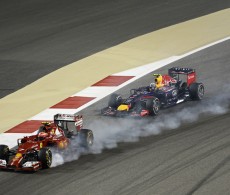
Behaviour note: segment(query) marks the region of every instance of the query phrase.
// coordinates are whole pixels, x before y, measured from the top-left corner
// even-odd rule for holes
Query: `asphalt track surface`
[[[91,154],[82,156],[78,159],[47,170],[43,170],[33,174],[3,171],[0,174],[1,194],[26,194],[115,194],[211,194],[227,194],[230,190],[229,182],[230,174],[230,139],[229,126],[230,114],[229,107],[223,114],[218,114],[219,106],[228,107],[230,102],[229,98],[230,90],[225,84],[230,82],[229,73],[230,69],[229,64],[230,57],[229,53],[230,47],[230,40],[199,52],[170,65],[159,70],[160,73],[164,73],[168,67],[177,66],[183,67],[185,64],[197,69],[198,73],[198,79],[204,82],[206,89],[206,98],[201,102],[189,102],[161,111],[161,113],[156,119],[150,118],[146,120],[117,119],[100,116],[100,108],[107,105],[108,97],[95,104],[81,112],[86,116],[86,125],[94,130],[96,139],[109,134],[114,135],[114,140],[120,141],[119,134],[127,139],[135,136],[135,132],[142,132],[137,129],[147,130],[143,124],[147,125],[151,124],[150,128],[162,121],[165,115],[167,119],[162,124],[169,120],[168,125],[160,126],[161,133],[141,138],[136,142],[131,142],[135,140],[130,139],[131,143],[124,142],[120,143],[115,147],[113,140],[103,140],[106,147],[111,147],[110,143],[115,148],[109,149],[104,149],[101,154]],[[127,91],[131,88],[148,84],[152,77],[152,73],[125,87],[117,92],[127,96]],[[191,118],[185,121],[175,116],[183,110],[191,114]],[[206,109],[210,110],[211,114],[204,111]],[[172,124],[179,123],[177,128]],[[115,133],[118,129],[122,129],[122,131]],[[155,134],[154,130],[148,134]],[[194,116],[199,117],[193,120]],[[221,76],[218,80],[217,75]],[[121,133],[126,131],[130,133]]]
[[[0,171],[0,193],[3,194],[45,194],[160,194],[226,194],[230,191],[229,182],[230,159],[229,124],[230,112],[228,111],[224,114],[218,115],[214,114],[210,115],[202,114],[200,118],[190,123],[183,123],[177,129],[165,131],[158,135],[143,137],[138,142],[130,143],[120,143],[117,148],[105,150],[100,154],[94,154],[83,156],[79,159],[51,169],[41,171],[35,174],[30,174]],[[224,94],[229,94],[229,90],[222,90],[225,83],[229,83],[230,42],[227,41],[186,58],[175,64],[181,66],[188,65],[197,69],[199,76],[199,80],[203,81],[206,87],[206,97],[203,102],[208,102],[217,95],[220,90]],[[82,112],[87,115],[86,124],[97,132],[99,127],[94,125],[99,120],[101,124],[106,123],[117,125],[120,120],[105,118],[99,115],[100,108],[106,105],[108,98],[106,98]],[[161,117],[168,112],[175,113],[187,107],[192,109],[196,105],[199,109],[199,103],[195,102],[189,102],[167,110],[163,110],[160,116]],[[148,84],[152,77],[148,75],[118,92],[126,95],[129,88]],[[15,68],[9,72],[17,75],[17,70],[15,65],[23,59],[23,52],[19,53],[20,48],[15,54],[15,61],[8,62]],[[80,58],[103,48],[100,47],[109,47],[109,43],[102,43],[97,47],[91,47],[89,51],[81,52]],[[146,25],[150,28],[141,29],[142,32],[135,33],[130,31],[131,35],[126,35],[126,39],[151,30],[152,26]],[[37,61],[37,68],[48,61],[44,57],[44,60]],[[42,75],[47,73],[42,72],[31,80],[22,81],[26,84]],[[72,57],[68,57],[59,64],[74,60],[72,52]],[[24,54],[24,57],[32,58],[30,62],[35,63],[33,58],[38,59],[34,56]],[[21,87],[10,81],[11,85],[14,86],[14,90]],[[24,48],[28,47],[28,51],[33,48],[31,44],[26,44]],[[42,70],[41,66],[37,71],[31,70],[35,75]],[[3,55],[10,57],[10,50]],[[109,126],[112,128],[103,130],[110,131],[117,127]],[[226,8],[227,2],[226,0],[222,7]],[[158,70],[165,72],[167,67]],[[45,56],[52,58],[55,54]],[[215,7],[210,12],[219,8]],[[53,61],[54,69],[57,68]],[[188,16],[182,16],[186,20]],[[122,34],[117,37],[117,42],[120,37]],[[222,5],[219,1],[217,5]],[[212,9],[210,5],[208,9]]]
[[[15,0],[10,1],[6,0],[0,0],[0,64],[0,98],[1,98],[21,88],[43,76],[63,66],[107,48],[113,46],[140,35],[178,23],[201,16],[223,9],[228,8],[230,4],[228,0],[210,0],[201,0],[197,1],[189,0],[173,0],[169,1],[153,0],[119,0],[115,1],[109,0],[68,0],[64,1],[44,0],[19,1]]]

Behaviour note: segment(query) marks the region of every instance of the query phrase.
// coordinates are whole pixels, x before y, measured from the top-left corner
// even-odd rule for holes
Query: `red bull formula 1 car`
[[[157,115],[160,109],[175,105],[189,100],[199,100],[203,99],[204,93],[204,87],[203,83],[198,83],[196,80],[196,70],[189,68],[183,68],[173,67],[168,70],[168,74],[164,75],[154,74],[155,78],[155,83],[152,83],[148,86],[142,87],[135,89],[131,89],[129,97],[124,99],[120,95],[116,94],[112,94],[108,103],[108,106],[101,110],[101,114],[107,116],[142,116]]]
[[[88,149],[92,146],[93,142],[93,133],[91,130],[82,128],[83,124],[83,120],[82,116],[78,115],[66,114],[56,114],[54,117],[54,122],[43,122],[36,135],[28,136],[22,138],[17,140],[17,149],[11,149],[6,145],[0,145],[0,169],[12,169],[18,171],[36,171],[43,168],[50,168],[52,161],[52,153],[51,148],[60,151],[65,151],[70,145],[75,140],[79,143],[79,147],[84,147]]]

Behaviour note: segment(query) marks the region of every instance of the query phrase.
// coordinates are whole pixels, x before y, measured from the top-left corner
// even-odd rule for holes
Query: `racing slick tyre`
[[[9,157],[9,147],[6,145],[0,145],[0,159],[8,161]]]
[[[80,146],[85,148],[88,149],[93,145],[94,138],[93,133],[91,130],[87,129],[81,129],[79,133],[79,138]]]
[[[110,97],[108,104],[109,107],[116,108],[121,104],[122,100],[121,96],[117,94],[112,94]]]
[[[199,100],[203,99],[204,93],[204,85],[201,83],[192,83],[189,87],[190,96],[192,100]]]
[[[160,102],[158,98],[154,97],[155,98],[147,99],[146,103],[146,107],[150,113],[150,115],[154,115],[153,116],[158,114],[160,109]]]
[[[38,153],[38,159],[41,163],[42,164],[42,168],[45,169],[50,168],[52,163],[52,153],[50,149],[48,148],[41,148],[41,149]]]

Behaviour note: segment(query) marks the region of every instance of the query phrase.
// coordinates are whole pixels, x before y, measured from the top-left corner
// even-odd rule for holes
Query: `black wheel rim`
[[[153,102],[153,110],[155,114],[159,112],[159,100],[157,99],[156,98]]]

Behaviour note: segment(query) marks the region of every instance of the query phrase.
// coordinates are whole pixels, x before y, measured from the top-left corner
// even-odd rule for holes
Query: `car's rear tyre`
[[[110,97],[108,104],[109,108],[110,107],[116,108],[121,104],[122,100],[121,96],[117,94],[112,94]]]
[[[147,99],[146,103],[146,107],[147,109],[150,113],[150,115],[154,115],[153,116],[158,114],[160,109],[160,102],[158,98],[154,97],[155,98]]]
[[[81,129],[79,133],[79,138],[80,146],[85,148],[88,149],[91,147],[92,147],[94,140],[94,136],[92,130],[86,129]]]
[[[9,147],[6,145],[0,145],[0,159],[5,160],[8,162],[9,156]]]
[[[189,87],[190,96],[192,100],[202,100],[204,95],[204,85],[201,83],[192,83]]]
[[[52,153],[50,149],[48,148],[41,148],[41,149],[38,153],[38,159],[41,163],[42,164],[42,168],[45,169],[50,168],[52,163]]]

